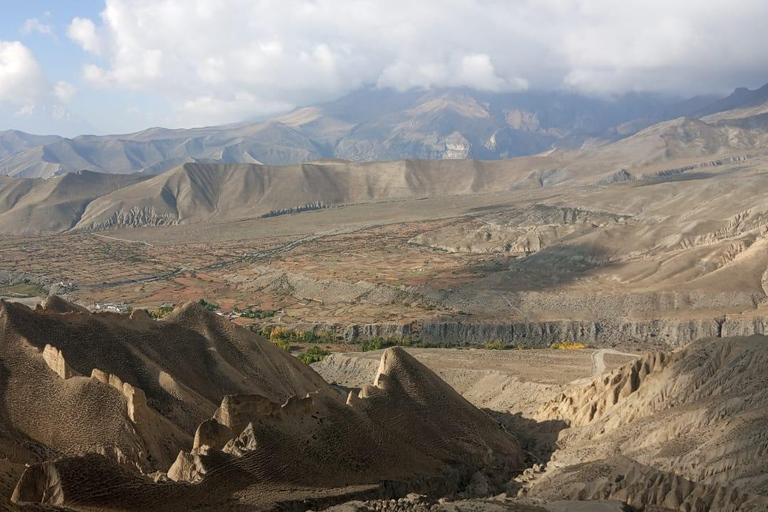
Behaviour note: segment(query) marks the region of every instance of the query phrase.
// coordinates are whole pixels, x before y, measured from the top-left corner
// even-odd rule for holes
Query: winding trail
[[[137,240],[133,240],[123,239],[106,235],[94,233],[91,233],[93,236],[101,238],[128,243],[141,244],[152,247],[152,244],[145,241]]]
[[[114,281],[88,285],[78,285],[78,288],[86,290],[103,290],[123,286],[141,284],[170,279],[190,271],[208,271],[227,267],[243,263],[254,262],[289,251],[299,246],[328,237],[358,232],[377,227],[377,223],[344,229],[337,229],[329,231],[314,233],[300,237],[277,247],[259,252],[245,254],[233,259],[196,267],[183,267],[166,272],[135,279]],[[127,240],[100,234],[90,233],[95,236],[120,242],[152,244],[137,240]]]
[[[636,358],[641,356],[637,354],[623,352],[612,349],[599,349],[592,353],[591,357],[592,361],[592,378],[598,377],[604,373],[606,368],[604,356],[607,354],[626,356]]]

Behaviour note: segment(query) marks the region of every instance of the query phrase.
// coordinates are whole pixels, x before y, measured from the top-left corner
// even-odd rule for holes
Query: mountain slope
[[[396,199],[476,193],[503,189],[526,181],[530,173],[526,160],[495,162],[465,161],[408,161],[373,163],[324,162],[281,167],[254,165],[187,164],[150,180],[123,188],[95,200],[87,207],[75,229],[86,230],[131,226],[240,220],[262,216],[285,210]]]
[[[703,117],[729,111],[742,111],[759,106],[768,102],[768,83],[760,88],[755,90],[750,90],[746,88],[738,88],[729,96],[720,100],[715,101],[704,107],[694,112],[695,117]]]
[[[631,94],[609,99],[597,99],[559,92],[485,93],[464,89],[413,90],[402,92],[370,88],[358,91],[331,103],[303,108],[268,121],[184,130],[151,129],[129,135],[83,136],[72,139],[40,139],[35,142],[30,135],[24,144],[16,142],[0,153],[0,173],[20,177],[48,177],[69,172],[88,170],[107,173],[161,172],[184,162],[291,164],[326,158],[337,158],[360,161],[411,159],[500,159],[534,154],[557,147],[576,148],[593,139],[608,141],[627,136],[640,128],[667,118],[674,112],[679,116],[688,113],[693,106],[650,95]]]
[[[72,173],[49,180],[33,179],[16,179],[0,176],[0,233],[30,234],[44,232],[59,232],[72,228],[79,220],[87,205],[94,199],[109,193],[122,187],[138,183],[147,178],[140,175],[109,175],[85,171],[77,173]]]
[[[544,125],[552,119],[507,111],[508,126],[496,131],[494,104],[453,92],[440,95],[434,92],[401,118],[402,111],[376,104],[360,111],[363,118],[374,119],[351,128],[353,135],[342,136],[350,128],[349,113],[337,103],[326,112],[321,109],[302,109],[271,123],[233,126],[213,135],[206,130],[154,130],[135,136],[136,141],[111,140],[118,159],[127,145],[165,148],[145,173],[113,176],[87,172],[46,180],[0,178],[0,233],[39,233],[159,225],[233,221],[346,204],[440,196],[461,195],[567,185],[605,185],[638,179],[674,179],[689,171],[752,159],[764,154],[768,143],[768,114],[754,114],[754,110],[724,112],[702,119],[682,117],[654,124],[620,140],[572,150],[558,149],[532,156],[494,161],[465,159],[479,147],[453,128],[464,125],[471,134],[484,133],[491,138],[481,144],[486,150],[497,149],[514,138],[514,144],[538,144],[537,137],[570,137]],[[255,156],[281,160],[286,154],[299,155],[300,160],[321,154],[333,145],[367,153],[354,158],[377,158],[389,155],[388,143],[408,145],[410,152],[422,155],[424,160],[361,162],[325,160],[287,166],[262,165]],[[316,129],[342,138],[318,145],[300,131]],[[73,142],[66,140],[16,153],[13,158],[58,147],[70,149]],[[182,147],[208,157],[191,164],[192,158],[180,156],[162,160]],[[380,121],[393,118],[394,132],[381,131]],[[84,137],[77,144],[102,145],[98,138]],[[118,170],[127,171],[138,158],[123,162]],[[360,146],[350,138],[356,133],[368,142]],[[413,134],[430,132],[429,143]],[[266,145],[250,137],[259,135],[271,141]],[[244,160],[248,164],[227,164],[223,162]],[[153,177],[148,171],[162,172]]]
[[[0,131],[0,160],[11,155],[32,147],[47,145],[61,140],[61,137],[55,136],[45,136],[33,135],[16,130]]]
[[[679,352],[651,354],[580,387],[574,387],[541,408],[537,415],[540,420],[565,420],[572,427],[562,433],[560,450],[553,460],[552,468],[563,467],[563,462],[577,457],[583,462],[591,462],[621,454],[647,466],[672,473],[706,486],[730,486],[748,493],[765,494],[768,489],[768,462],[762,454],[768,449],[766,438],[766,375],[763,369],[768,360],[768,346],[764,336],[754,336],[747,338],[720,338],[694,342]],[[545,480],[535,486],[551,494],[555,487],[547,489],[549,482]],[[556,468],[551,479],[559,479]],[[712,510],[741,510],[716,507]],[[764,508],[768,500],[764,498],[760,502]]]
[[[75,229],[102,229],[111,227],[239,220],[312,205],[328,206],[395,199],[471,194],[560,185],[604,184],[630,179],[677,175],[699,167],[716,166],[726,162],[745,160],[763,154],[768,142],[768,118],[758,117],[708,123],[695,119],[681,118],[651,126],[628,138],[598,148],[573,151],[558,151],[545,155],[500,161],[440,160],[396,161],[375,163],[321,162],[282,167],[247,165],[188,164],[144,182],[115,191],[92,202],[85,211]]]
[[[59,456],[94,452],[105,456],[126,467],[148,473],[169,468],[179,451],[190,444],[197,424],[212,413],[225,395],[235,393],[257,393],[277,402],[327,386],[315,372],[269,342],[192,303],[175,311],[161,322],[152,321],[141,309],[129,317],[112,314],[92,314],[53,296],[35,311],[19,304],[0,302],[0,372],[2,404],[0,411],[1,448],[16,463],[32,463]]]

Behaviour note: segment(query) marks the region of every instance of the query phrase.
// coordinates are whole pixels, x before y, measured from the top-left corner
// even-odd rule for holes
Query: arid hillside
[[[150,309],[207,298],[228,315],[251,308],[263,311],[261,318],[240,317],[239,323],[321,332],[353,342],[374,338],[410,338],[432,344],[484,344],[492,342],[541,347],[568,339],[596,346],[635,344],[645,347],[676,347],[702,337],[766,333],[766,232],[768,220],[766,157],[752,150],[699,160],[686,158],[625,171],[621,180],[605,181],[610,174],[595,155],[593,169],[562,167],[558,179],[581,175],[580,181],[541,186],[542,174],[528,173],[525,166],[554,156],[495,162],[451,161],[414,161],[373,164],[324,163],[290,167],[190,165],[121,188],[81,204],[80,210],[62,206],[74,227],[61,234],[0,237],[0,294],[19,297],[61,293],[85,306],[112,302]],[[119,177],[82,173],[47,180],[8,180],[57,190],[71,181],[105,178],[105,186]],[[32,226],[23,216],[12,217],[22,203],[20,199],[5,214],[4,228]],[[616,144],[658,138],[655,128]],[[40,213],[57,193],[41,194]]]
[[[507,487],[507,500],[523,497],[546,500],[619,500],[638,510],[689,511],[762,511],[768,506],[765,463],[765,376],[762,370],[768,350],[768,339],[761,335],[745,338],[699,340],[678,351],[633,356],[604,350],[567,354],[550,351],[514,351],[491,356],[490,351],[418,350],[414,355],[462,392],[475,405],[485,408],[519,438],[532,467]],[[328,380],[354,387],[367,372],[378,353],[335,355],[313,366]]]
[[[194,305],[179,310],[162,323],[152,321],[142,310],[130,317],[113,314],[95,315],[53,296],[35,311],[18,304],[1,303],[0,308],[0,331],[3,371],[3,443],[10,443],[10,452],[18,455],[16,462],[31,462],[42,457],[80,454],[84,451],[104,454],[123,464],[146,472],[168,469],[179,450],[190,443],[198,422],[210,415],[227,393],[258,393],[277,402],[315,390],[325,384],[315,373],[270,343],[257,341],[257,337]]]
[[[80,219],[87,205],[96,198],[123,187],[140,182],[147,177],[136,175],[111,175],[89,172],[78,172],[69,174],[52,180],[30,179],[14,179],[0,175],[0,233],[33,234],[44,232],[59,232],[66,231],[74,227]]]
[[[128,316],[107,313],[95,314],[55,297],[34,310],[18,304],[0,303],[0,357],[3,383],[0,421],[3,468],[2,493],[17,503],[31,502],[83,510],[136,507],[146,510],[180,510],[207,503],[213,510],[240,505],[256,509],[295,499],[292,489],[301,488],[308,499],[365,492],[371,497],[416,491],[449,494],[466,486],[472,476],[484,470],[491,485],[499,486],[524,469],[523,454],[515,439],[402,349],[387,351],[371,383],[357,395],[342,396],[312,369],[273,344],[196,305],[186,305],[157,322],[140,309]]]
[[[762,336],[700,340],[676,351],[634,354],[608,350],[529,350],[511,351],[390,348],[382,351],[332,356],[310,368],[280,348],[196,305],[187,305],[156,321],[139,309],[130,316],[93,312],[53,297],[36,310],[3,302],[0,325],[3,390],[1,415],[2,491],[17,507],[45,506],[70,510],[233,510],[318,509],[345,502],[350,510],[389,509],[553,512],[650,510],[667,511],[758,512],[768,505],[763,452],[766,448],[764,374],[768,345]]]

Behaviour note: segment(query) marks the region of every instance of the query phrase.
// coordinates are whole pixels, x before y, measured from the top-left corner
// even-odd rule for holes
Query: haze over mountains
[[[16,177],[47,177],[82,170],[110,173],[161,173],[183,163],[259,163],[273,165],[291,164],[328,158],[362,161],[413,159],[501,159],[535,154],[555,148],[575,148],[599,145],[629,136],[655,123],[683,116],[698,117],[727,110],[756,107],[768,101],[768,88],[755,91],[739,89],[725,99],[701,97],[680,101],[652,94],[625,94],[614,98],[600,99],[559,92],[490,93],[464,89],[411,90],[403,92],[386,89],[364,89],[327,104],[302,108],[266,121],[214,127],[174,130],[155,128],[132,134],[108,136],[84,136],[68,139],[53,136],[41,137],[13,131],[0,133],[0,173]]]
[[[683,107],[636,96],[610,103],[570,96],[534,95],[471,95],[467,92],[396,93],[389,91],[368,91],[322,107],[302,109],[267,123],[194,130],[149,130],[126,138],[82,137],[73,140],[6,132],[0,140],[7,156],[1,161],[14,177],[0,176],[0,233],[36,233],[239,220],[347,204],[570,185],[598,185],[683,172],[759,156],[768,139],[768,86],[758,91],[737,90],[731,97],[701,106],[699,100],[687,103],[684,108],[695,109],[702,117],[677,117],[642,128],[654,117],[663,117]],[[330,155],[362,160],[415,156],[424,160],[361,162],[337,159],[285,166],[263,165],[256,161],[305,161]],[[537,155],[495,161],[515,151]],[[517,101],[517,109],[505,108],[500,100]],[[574,144],[578,149],[542,150]],[[98,172],[67,172],[92,168]],[[353,123],[350,112],[359,112]]]

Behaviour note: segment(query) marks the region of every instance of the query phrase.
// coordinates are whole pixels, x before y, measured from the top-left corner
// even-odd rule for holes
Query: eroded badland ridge
[[[699,340],[676,352],[656,352],[643,356],[605,351],[472,351],[390,348],[385,351],[337,355],[315,365],[319,374],[277,346],[194,303],[184,306],[157,321],[138,309],[130,316],[89,312],[55,297],[33,310],[19,304],[0,304],[0,343],[3,366],[2,410],[3,496],[8,510],[35,510],[35,503],[70,510],[140,509],[145,510],[241,510],[321,508],[351,499],[344,510],[579,510],[580,500],[591,500],[592,510],[668,510],[757,511],[765,509],[765,387],[766,337]],[[454,501],[436,502],[443,495]]]

